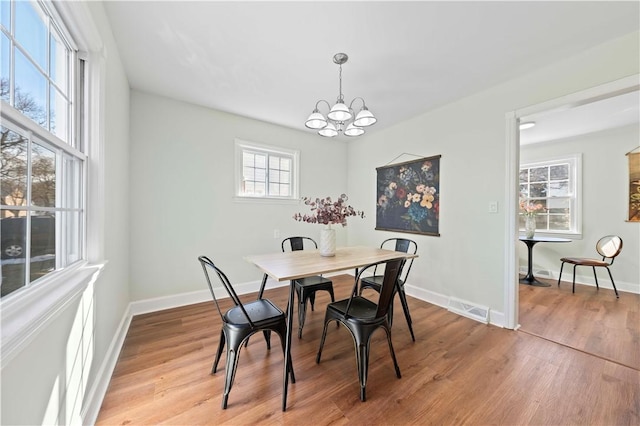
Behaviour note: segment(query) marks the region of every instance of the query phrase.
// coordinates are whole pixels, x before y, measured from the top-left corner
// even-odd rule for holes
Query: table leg
[[[285,342],[284,369],[282,412],[286,411],[289,371],[288,367],[291,362],[292,364],[290,351],[291,349],[292,321],[293,317],[294,293],[294,284],[291,280],[290,285],[289,297],[287,307],[287,322]]]
[[[520,283],[535,286],[550,287],[550,284],[543,283],[535,279],[535,277],[533,274],[533,248],[537,241],[524,241],[527,246],[528,250],[528,268],[526,276],[524,278],[520,279]]]

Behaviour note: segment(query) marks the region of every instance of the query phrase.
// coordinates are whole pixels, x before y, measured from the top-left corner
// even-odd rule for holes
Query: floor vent
[[[448,305],[448,310],[486,324],[489,322],[489,308],[472,304],[468,302],[452,297],[450,297]]]

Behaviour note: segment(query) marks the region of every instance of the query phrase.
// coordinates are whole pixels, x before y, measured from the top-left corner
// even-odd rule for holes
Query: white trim
[[[1,332],[2,349],[1,368],[3,368],[22,350],[54,319],[82,294],[89,284],[95,281],[100,274],[105,264],[90,265],[85,263],[80,263],[74,267],[69,267],[59,271],[53,272],[42,278],[19,297],[9,297],[1,303]]]
[[[506,120],[505,157],[506,161],[505,172],[505,213],[504,254],[505,258],[504,277],[504,304],[503,308],[504,314],[502,318],[505,328],[513,329],[517,328],[518,308],[518,289],[517,285],[518,281],[518,266],[519,260],[516,248],[516,239],[518,235],[518,217],[519,171],[519,120],[513,112],[506,114]],[[488,320],[492,321],[495,315],[493,310]]]
[[[518,123],[520,118],[531,115],[565,109],[632,92],[640,89],[640,73],[623,78],[561,97],[506,113],[506,144],[507,159],[511,161],[507,166],[507,180],[507,187],[515,183],[517,175],[510,177],[510,170],[519,168],[519,140],[514,135],[519,132]],[[517,226],[508,226],[517,216],[518,191],[507,189],[507,212],[507,229],[506,242],[509,246],[505,251],[505,319],[507,324],[511,325],[518,324],[518,279],[517,272],[518,258],[515,253],[515,242],[518,236]],[[510,245],[514,247],[512,252]]]
[[[132,318],[131,309],[131,305],[129,305],[122,318],[114,336],[106,352],[102,363],[95,376],[95,380],[83,399],[84,403],[80,413],[83,425],[94,425],[97,420],[101,406],[105,396],[114,370],[126,337]]]

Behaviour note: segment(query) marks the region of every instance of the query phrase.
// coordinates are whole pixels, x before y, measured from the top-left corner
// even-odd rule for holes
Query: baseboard
[[[82,424],[87,425],[94,425],[98,417],[102,403],[107,390],[123,345],[132,319],[131,308],[131,304],[129,304],[121,320],[115,335],[110,344],[104,359],[99,369],[96,374],[96,378],[85,398],[85,402],[81,411]]]
[[[578,268],[575,280],[577,284],[591,286],[595,287],[595,282],[591,268]],[[631,293],[640,294],[640,284],[616,280],[614,273],[614,278],[616,283],[616,287],[619,291]],[[558,281],[559,276],[559,270],[557,271],[542,269],[536,269],[534,266],[533,274],[537,277]],[[598,282],[600,287],[614,290],[611,282],[604,268],[598,268]],[[562,282],[567,282],[571,285],[573,278],[573,269],[568,264],[562,275]],[[519,271],[523,276],[527,273],[526,267],[521,267]],[[586,274],[580,273],[585,270]]]

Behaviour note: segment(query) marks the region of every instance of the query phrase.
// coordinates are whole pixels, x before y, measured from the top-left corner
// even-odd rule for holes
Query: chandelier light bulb
[[[324,116],[316,109],[315,109],[309,117],[305,123],[305,126],[311,129],[317,130],[326,127],[328,123]]]
[[[325,137],[333,137],[337,136],[339,132],[338,131],[333,123],[329,122],[324,128],[318,131],[318,134]]]
[[[344,132],[345,135],[352,137],[359,136],[365,133],[365,130],[360,127],[355,126],[354,123],[350,123],[352,124],[349,124]]]
[[[375,124],[377,120],[373,114],[364,106],[361,110],[357,115],[354,121],[354,124],[359,127],[364,127],[369,126]]]
[[[368,109],[363,98],[359,97],[354,98],[347,107],[345,103],[342,92],[342,65],[348,61],[348,55],[344,53],[337,53],[333,58],[333,62],[339,66],[339,94],[336,102],[332,107],[327,101],[322,99],[316,102],[316,106],[312,113],[305,122],[305,127],[315,130],[319,130],[318,133],[325,137],[333,137],[337,136],[341,133],[351,137],[359,136],[365,133],[364,127],[371,126],[377,122],[377,118]],[[362,106],[356,117],[352,107],[356,100],[362,102]],[[326,116],[321,113],[317,107],[321,104],[325,104],[330,109]]]

